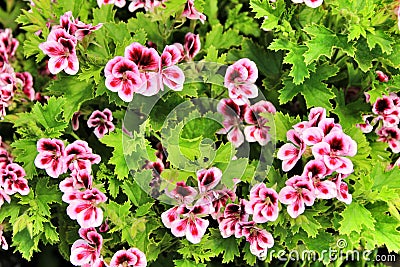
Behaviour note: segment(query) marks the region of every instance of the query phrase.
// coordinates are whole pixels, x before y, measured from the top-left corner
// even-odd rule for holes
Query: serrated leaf
[[[183,260],[173,260],[175,267],[205,267],[208,265],[201,263],[196,263],[192,261],[185,259],[181,259]]]
[[[121,187],[123,191],[128,197],[129,200],[137,207],[139,207],[147,203],[153,202],[153,199],[149,197],[147,193],[141,188],[137,182],[133,182],[126,180]],[[136,173],[135,175],[135,179],[140,181],[147,180],[151,179],[151,172],[152,171],[148,170],[140,173]]]
[[[264,18],[261,28],[267,31],[270,31],[276,28],[279,24],[281,18],[286,8],[285,1],[281,0],[276,1],[275,3],[271,3],[270,1],[266,0],[250,0],[250,6],[252,9],[252,11],[256,13],[255,18]]]
[[[74,113],[80,109],[80,107],[84,102],[93,98],[93,91],[94,85],[85,81],[81,81],[72,76],[61,76],[58,80],[54,81],[47,89],[49,91],[54,95],[63,96],[65,101],[62,105],[58,106],[59,111],[61,106],[64,111],[64,117],[67,122],[70,121]]]
[[[13,246],[21,253],[23,258],[29,261],[32,257],[34,252],[39,250],[38,246],[39,240],[39,236],[32,238],[31,237],[29,233],[28,229],[25,228],[24,230],[19,232],[14,235],[13,236],[13,241],[12,246]]]
[[[303,28],[305,29],[303,30],[312,36],[311,40],[305,42],[308,49],[304,54],[304,58],[307,65],[317,60],[322,56],[325,56],[330,59],[333,53],[335,48],[339,48],[341,50],[349,56],[354,56],[355,50],[352,43],[348,41],[346,35],[341,34],[337,34],[328,29],[323,26],[317,25],[314,25]]]
[[[37,149],[36,140],[28,139],[20,139],[15,141],[10,145],[14,148],[13,150],[13,154],[15,157],[15,161],[23,163],[22,166],[24,169],[26,173],[26,177],[31,179],[35,175],[37,174],[36,167],[34,163],[34,161],[37,155]]]
[[[214,47],[219,50],[222,49],[228,49],[234,46],[237,46],[242,43],[243,39],[243,38],[239,33],[239,31],[231,29],[224,31],[223,27],[221,24],[217,24],[213,26],[212,30],[207,33],[206,37],[206,41],[203,48],[207,49],[211,46],[215,46]]]
[[[328,85],[322,82],[330,77],[334,76],[338,71],[338,67],[326,64],[318,66],[315,72],[309,78],[305,80],[303,84],[297,85],[290,79],[285,79],[283,82],[285,86],[284,88],[280,90],[281,94],[279,98],[281,105],[286,103],[299,93],[300,93],[304,96],[308,108],[315,107],[323,107],[329,111],[332,109],[332,105],[329,100],[334,98],[334,94],[332,93],[331,89],[326,86]]]
[[[272,115],[273,116],[266,114],[261,116],[265,116],[269,120],[266,125],[270,127],[272,128],[270,129],[275,129],[275,135],[276,141],[287,141],[286,134],[291,128],[292,130],[292,126],[300,122],[300,120],[299,116],[293,117],[292,117],[288,114],[283,114],[283,113],[279,111]]]
[[[370,50],[374,49],[377,45],[379,46],[384,53],[389,54],[393,51],[392,47],[393,41],[391,37],[387,34],[381,30],[377,30],[373,32],[375,33],[367,33],[367,43]]]
[[[314,65],[306,66],[305,59],[303,54],[307,51],[307,47],[303,45],[299,45],[289,41],[286,39],[276,39],[269,45],[268,49],[276,51],[283,50],[283,51],[287,50],[289,51],[284,58],[283,62],[289,64],[293,65],[290,72],[289,71],[289,76],[293,78],[293,83],[296,85],[303,83],[305,78],[310,78],[310,71],[316,70]]]
[[[353,232],[361,233],[362,228],[368,229],[372,232],[375,228],[375,221],[370,212],[363,206],[353,201],[350,205],[346,206],[345,210],[341,214],[342,218],[344,218],[340,222],[339,232],[345,235],[349,235]]]

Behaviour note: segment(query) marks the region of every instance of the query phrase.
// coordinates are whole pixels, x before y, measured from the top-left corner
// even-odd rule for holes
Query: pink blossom
[[[274,245],[274,240],[271,234],[265,230],[259,228],[254,225],[254,222],[245,222],[241,224],[240,222],[234,237],[238,238],[244,236],[246,237],[246,241],[250,242],[250,252],[254,255],[258,257],[265,257],[267,253],[268,248],[272,248]]]
[[[284,145],[278,150],[277,156],[280,160],[284,161],[282,163],[282,170],[286,172],[292,169],[301,157],[305,151],[306,150],[306,146],[302,138],[299,133],[292,129],[287,132],[287,139],[293,143],[288,143]]]
[[[284,204],[288,205],[287,210],[289,214],[292,218],[296,218],[305,211],[305,205],[309,206],[313,205],[315,198],[314,193],[314,189],[309,179],[299,176],[295,176],[286,181],[286,187],[282,188],[279,194],[279,201]]]
[[[0,225],[0,244],[2,249],[4,250],[8,250],[8,244],[4,236],[3,227],[3,225]]]
[[[353,164],[350,159],[343,157],[346,156],[354,156],[357,152],[357,143],[348,136],[342,132],[338,131],[334,131],[325,136],[321,142],[317,144],[312,147],[312,152],[316,160],[317,159],[322,159],[328,168],[333,171],[337,171],[338,173],[347,174],[351,173],[353,170]]]
[[[324,0],[304,0],[304,2],[307,6],[312,8],[316,8],[322,5],[323,1]]]
[[[4,51],[8,58],[14,57],[19,44],[18,40],[15,38],[13,38],[11,29],[0,29],[0,51]]]
[[[55,28],[59,28],[59,27],[64,29],[70,34],[74,36],[80,41],[87,35],[91,34],[94,31],[99,29],[103,26],[101,22],[99,25],[93,26],[90,24],[86,24],[73,17],[71,11],[69,11],[60,17],[60,27],[56,26]]]
[[[8,164],[12,162],[12,158],[10,154],[9,154],[7,150],[1,147],[0,148],[0,170],[5,168]]]
[[[377,77],[380,82],[385,82],[385,83],[389,81],[389,77],[383,72],[379,70],[377,70],[376,73]]]
[[[135,63],[140,71],[158,71],[158,70],[160,66],[161,59],[157,51],[153,48],[149,48],[145,47],[139,43],[135,42],[133,43],[127,47],[125,49],[124,57]]]
[[[213,167],[209,169],[204,169],[197,171],[197,177],[199,189],[200,193],[204,193],[209,190],[213,189],[221,180],[222,176],[222,174],[221,170],[216,167]]]
[[[171,89],[177,91],[181,91],[183,88],[183,84],[185,80],[185,76],[182,70],[178,66],[174,66],[181,60],[182,60],[181,53],[177,47],[178,46],[170,45],[165,47],[163,52],[161,56],[161,64],[160,73],[162,80],[160,83],[162,87],[161,90],[163,90],[163,85],[167,86]]]
[[[92,149],[88,145],[86,141],[77,140],[67,146],[65,150],[65,162],[68,168],[72,171],[75,169],[78,170],[84,169],[91,170],[91,165],[99,163],[101,159],[99,155],[92,153]]]
[[[161,214],[161,219],[165,227],[170,228],[172,227],[172,223],[180,219],[179,215],[177,212],[181,210],[179,205],[169,209]]]
[[[206,16],[198,11],[194,6],[194,0],[188,0],[185,6],[185,8],[182,14],[182,16],[188,18],[188,19],[197,20],[197,19],[199,20],[204,24],[205,19],[206,21]]]
[[[246,123],[251,124],[244,128],[244,132],[247,142],[258,142],[261,146],[266,145],[270,141],[270,137],[269,132],[270,127],[265,125],[269,120],[263,117],[262,118],[262,113],[267,113],[276,114],[276,109],[271,102],[262,100],[251,106],[246,110],[244,115],[244,119]]]
[[[257,223],[264,223],[268,221],[274,221],[277,219],[279,211],[278,204],[278,195],[276,191],[271,188],[267,188],[265,184],[262,183],[254,185],[250,192],[250,201],[247,202],[245,207],[248,214],[253,214],[253,221]]]
[[[43,138],[38,141],[37,145],[37,149],[39,153],[35,159],[35,166],[41,169],[45,169],[48,175],[54,178],[58,178],[58,176],[66,172],[65,155],[64,143],[60,140],[56,139],[47,139]]]
[[[252,61],[246,58],[243,58],[233,64],[234,65],[229,66],[226,72],[224,82],[224,86],[228,89],[229,93],[229,97],[238,105],[243,105],[249,102],[248,99],[258,97],[258,91],[257,86],[253,83],[255,83],[258,77],[258,70],[256,64]]]
[[[399,153],[400,151],[400,129],[396,127],[381,127],[383,128],[378,129],[376,133],[378,134],[378,141],[385,142],[389,144],[389,146],[394,153]]]
[[[321,160],[310,160],[304,168],[303,176],[308,178],[312,181],[314,188],[314,194],[316,198],[325,199],[329,199],[337,197],[337,189],[335,184],[331,181],[327,180],[322,180],[328,175],[332,172],[326,168],[325,163]]]
[[[173,235],[177,237],[181,237],[186,236],[187,240],[192,243],[195,244],[199,243],[204,235],[209,224],[209,221],[204,219],[200,218],[200,216],[209,214],[209,211],[206,206],[195,206],[191,208],[186,207],[182,206],[177,209],[177,213],[183,216],[183,218],[179,218],[175,220],[171,223],[171,231]]]
[[[121,8],[125,6],[126,4],[126,0],[97,0],[98,6],[101,7],[102,5],[113,4],[118,7]]]
[[[185,36],[184,43],[184,47],[185,55],[187,60],[193,60],[193,59],[199,52],[201,48],[200,38],[199,35],[193,34],[195,33],[188,32]]]
[[[88,189],[92,188],[92,183],[93,179],[91,175],[87,169],[78,170],[74,169],[71,174],[71,177],[64,179],[59,185],[60,190],[65,193],[68,192],[74,192],[81,189]]]
[[[74,113],[71,120],[72,128],[75,132],[76,131],[79,129],[79,118],[81,114],[81,113],[82,112],[78,111]]]
[[[133,12],[140,8],[144,8],[147,11],[153,11],[154,9],[155,8],[161,6],[164,1],[154,0],[132,0],[128,8],[130,12]]]
[[[372,126],[369,119],[373,117],[372,115],[364,115],[362,116],[364,123],[362,123],[356,124],[356,128],[357,127],[364,133],[368,133],[372,132],[373,128],[373,124]]]
[[[102,236],[98,233],[95,228],[82,228],[79,230],[79,234],[82,239],[79,239],[74,242],[71,248],[70,262],[75,266],[87,264],[93,264],[100,256],[100,252],[103,244],[103,240]]]
[[[11,201],[11,200],[10,196],[6,193],[2,187],[0,187],[0,209],[1,207],[5,202],[10,203]]]
[[[117,56],[106,64],[105,70],[106,80],[106,86],[110,91],[117,92],[119,96],[123,101],[128,102],[132,101],[134,93],[138,92],[138,89],[142,86],[143,82],[139,72],[138,66],[132,61],[122,57]]]
[[[13,194],[18,193],[22,195],[28,195],[30,191],[27,180],[24,178],[26,174],[24,169],[22,167],[15,163],[9,163],[5,168],[0,170],[0,185],[2,185],[4,189],[4,193],[8,195],[12,195]]]
[[[337,191],[337,199],[347,204],[350,204],[352,201],[352,196],[348,191],[348,185],[342,179],[346,177],[346,175],[338,174],[334,180],[332,181],[335,182]]]
[[[67,213],[70,218],[77,221],[82,228],[97,227],[101,225],[103,220],[103,213],[102,209],[97,206],[106,201],[107,197],[102,192],[95,188],[92,189],[87,189],[83,192],[77,191],[76,194],[76,199],[70,201],[67,209]]]
[[[21,86],[21,88],[23,92],[28,98],[29,100],[33,101],[35,98],[35,91],[33,88],[33,80],[32,75],[28,72],[24,72],[20,73],[17,73],[15,74],[17,79]]]
[[[193,202],[197,194],[197,192],[193,187],[189,186],[183,181],[176,183],[176,188],[171,191],[167,191],[166,189],[166,195],[175,200],[180,204],[185,204],[187,205]]]
[[[68,33],[63,29],[53,29],[50,33],[48,37],[46,42],[40,44],[39,47],[44,53],[50,57],[48,64],[49,69],[51,74],[56,74],[63,70],[68,74],[73,75],[77,73],[79,69],[79,62],[76,53],[77,38],[74,36]]]
[[[135,267],[146,267],[147,265],[147,260],[145,255],[143,252],[136,248],[129,248],[131,249],[117,251],[112,258],[110,263],[110,267],[126,267],[130,266]]]
[[[243,144],[244,140],[244,136],[240,128],[240,126],[244,117],[244,114],[248,106],[247,104],[240,106],[235,103],[232,99],[221,99],[217,106],[217,111],[224,115],[224,119],[223,124],[224,128],[218,131],[219,134],[224,134],[228,133],[227,138],[236,148]]]
[[[227,238],[235,234],[237,228],[239,224],[239,223],[248,221],[249,214],[245,212],[245,206],[246,202],[242,199],[239,204],[235,204],[231,203],[227,205],[226,206],[223,215],[218,218],[219,225],[219,229],[223,238]]]
[[[113,118],[112,113],[108,108],[105,108],[102,112],[98,110],[94,111],[90,116],[87,122],[88,127],[90,128],[95,127],[94,132],[97,138],[101,138],[108,132],[112,132],[115,128],[114,124],[112,122]]]

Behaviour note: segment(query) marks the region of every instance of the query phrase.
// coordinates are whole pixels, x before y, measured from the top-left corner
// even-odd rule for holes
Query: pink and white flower
[[[385,82],[385,83],[389,81],[389,77],[383,72],[379,70],[377,70],[376,73],[377,77],[380,82]]]
[[[282,170],[286,172],[292,169],[301,157],[305,151],[306,149],[306,145],[303,140],[303,139],[298,132],[293,129],[292,129],[287,132],[287,139],[293,143],[288,143],[283,145],[278,151],[277,156],[281,161],[282,159]]]
[[[15,38],[13,38],[11,29],[0,29],[0,51],[4,51],[8,59],[15,56],[16,51],[19,45],[19,41]]]
[[[383,127],[378,129],[377,129],[376,133],[378,134],[378,141],[385,142],[389,144],[389,146],[394,153],[399,153],[400,151],[400,129],[397,127]]]
[[[297,176],[295,176],[286,181],[286,187],[282,188],[279,194],[279,201],[284,204],[288,205],[287,210],[289,214],[292,218],[296,218],[305,211],[305,205],[309,206],[313,205],[315,199],[314,190],[313,186],[308,178]]]
[[[253,221],[257,223],[264,223],[268,221],[275,221],[277,218],[279,213],[278,202],[278,195],[276,191],[271,188],[267,188],[265,184],[262,183],[254,185],[250,192],[250,200],[246,204],[245,208],[246,212],[253,215]]]
[[[82,228],[79,230],[79,234],[82,239],[79,239],[74,242],[71,248],[70,262],[76,266],[80,266],[86,264],[94,264],[100,256],[100,252],[103,244],[103,239],[101,235],[97,233],[96,229],[91,227],[92,228]]]
[[[91,189],[87,189],[82,192],[78,191],[75,193],[76,199],[70,201],[67,209],[67,213],[70,218],[77,221],[79,225],[83,228],[97,227],[101,225],[103,220],[103,213],[102,209],[97,206],[106,201],[107,197],[102,192],[95,188]]]
[[[93,154],[92,149],[88,145],[86,141],[77,140],[67,146],[65,150],[65,164],[71,171],[76,170],[88,169],[90,172],[92,164],[97,164],[101,161],[101,157],[97,154]]]
[[[60,140],[56,139],[49,139],[43,138],[38,141],[37,145],[37,149],[39,153],[36,157],[34,162],[36,167],[41,169],[45,169],[48,175],[54,178],[58,178],[61,174],[65,173],[67,169],[65,159],[66,154],[65,153],[64,143]]]
[[[129,11],[132,12],[133,12],[140,8],[144,8],[147,11],[153,11],[154,9],[155,8],[161,6],[162,4],[165,0],[160,1],[158,0],[132,0],[132,1],[128,7]]]
[[[333,181],[335,182],[337,190],[337,199],[347,204],[350,204],[352,201],[352,196],[348,191],[348,185],[342,179],[346,177],[339,173]]]
[[[183,17],[194,20],[199,20],[204,24],[205,19],[206,21],[206,16],[202,13],[197,10],[194,6],[194,0],[188,0],[185,6],[185,8],[182,14]]]
[[[147,260],[145,255],[143,252],[136,248],[131,248],[127,250],[121,250],[115,253],[111,260],[110,265],[110,267],[129,267],[127,266],[136,267],[146,267],[147,265]]]
[[[28,184],[28,181],[24,178],[26,175],[25,171],[22,167],[15,163],[9,163],[5,168],[0,170],[0,185],[2,185],[4,189],[4,193],[8,195],[12,195],[13,194],[18,193],[22,195],[28,195],[30,191]]]
[[[258,89],[255,83],[258,77],[258,70],[256,64],[245,57],[236,62],[227,69],[224,80],[224,86],[229,90],[229,96],[237,105],[241,105],[248,104],[250,98],[254,98],[258,96]]]
[[[68,74],[73,75],[77,73],[79,69],[79,62],[76,53],[77,38],[67,32],[63,29],[53,29],[50,33],[48,37],[46,42],[40,44],[39,47],[44,53],[50,57],[48,64],[49,71],[53,74],[56,74],[63,70]]]
[[[104,25],[101,23],[97,24],[99,25],[94,26],[91,24],[86,24],[79,20],[74,18],[71,11],[69,11],[60,17],[60,26],[55,26],[55,29],[59,27],[64,29],[70,34],[76,37],[79,41],[83,40],[84,37],[90,34],[94,31],[99,29]]]
[[[186,236],[187,240],[192,243],[196,244],[200,242],[206,231],[210,221],[200,218],[200,216],[209,214],[210,213],[207,207],[203,205],[199,205],[191,208],[183,206],[181,206],[177,209],[177,213],[184,218],[179,218],[172,222],[170,226],[172,234],[177,237],[181,237]]]
[[[198,185],[200,193],[204,193],[214,188],[220,182],[222,177],[222,173],[221,170],[216,167],[213,167],[209,169],[204,169],[197,171],[197,175]]]
[[[33,101],[35,98],[35,91],[33,88],[33,80],[32,75],[28,72],[20,72],[22,73],[17,73],[15,74],[18,82],[20,85],[23,92],[28,98],[29,100]]]
[[[102,112],[98,110],[94,111],[90,116],[87,122],[88,127],[90,128],[94,127],[94,134],[95,134],[97,138],[101,138],[108,132],[112,132],[115,128],[114,124],[112,122],[113,118],[112,113],[108,108],[105,108]]]
[[[170,45],[165,47],[163,52],[161,56],[161,64],[160,73],[162,80],[160,83],[162,86],[161,90],[163,90],[163,85],[167,86],[171,89],[175,91],[181,91],[183,88],[183,84],[185,80],[185,76],[183,72],[179,67],[175,66],[182,58],[181,53],[177,46],[173,45]]]
[[[263,113],[267,113],[276,114],[276,109],[271,102],[262,100],[253,105],[246,109],[244,116],[245,123],[251,124],[244,127],[244,132],[247,142],[258,142],[261,146],[266,145],[270,141],[270,137],[269,132],[270,127],[266,126],[267,121],[269,120],[261,115]]]
[[[260,228],[256,227],[254,222],[245,222],[241,224],[240,222],[234,237],[239,238],[245,235],[246,241],[250,242],[250,252],[254,255],[258,257],[265,257],[268,249],[274,247],[274,240],[271,234],[265,230]]]
[[[79,117],[81,116],[81,112],[79,111],[77,112],[75,112],[72,117],[71,122],[72,128],[75,132],[76,131],[79,129]]]
[[[8,244],[4,236],[3,227],[3,225],[0,225],[0,244],[2,249],[4,250],[8,250]]]
[[[224,128],[218,131],[219,134],[227,134],[227,138],[236,148],[243,144],[244,140],[244,136],[240,128],[245,112],[248,107],[247,104],[240,106],[235,103],[232,99],[221,99],[217,106],[217,111],[224,115],[224,119],[223,124]]]
[[[322,180],[333,171],[328,170],[322,160],[311,160],[306,164],[304,168],[303,177],[307,177],[312,181],[314,188],[314,193],[316,198],[325,199],[329,199],[337,197],[337,189],[335,183],[329,180]]]
[[[184,44],[184,48],[186,59],[187,60],[191,61],[199,52],[201,48],[200,36],[193,33],[189,32],[185,35]]]
[[[166,195],[173,199],[177,201],[178,204],[183,204],[187,205],[191,204],[194,200],[197,194],[197,190],[190,186],[189,186],[183,181],[176,183],[176,188],[171,191],[166,190]]]
[[[340,131],[334,131],[325,136],[320,143],[316,144],[312,147],[312,152],[316,160],[322,159],[327,167],[331,170],[339,173],[346,174],[350,174],[353,170],[353,164],[350,159],[349,159],[344,156],[354,156],[357,152],[357,143],[353,140],[347,135]]]
[[[239,204],[235,204],[231,203],[227,205],[226,206],[224,212],[222,216],[218,217],[219,227],[219,229],[223,238],[227,238],[235,234],[236,230],[241,222],[247,222],[249,217],[249,215],[245,210],[246,201],[242,199]]]
[[[134,93],[137,93],[139,89],[142,85],[143,81],[140,75],[138,67],[134,62],[123,57],[117,56],[108,62],[105,67],[106,86],[110,91],[117,92],[119,96],[123,101],[128,102],[132,101]]]

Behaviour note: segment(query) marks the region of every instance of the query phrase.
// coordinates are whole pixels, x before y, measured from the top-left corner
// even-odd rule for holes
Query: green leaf
[[[375,33],[367,33],[367,43],[370,50],[374,49],[377,45],[378,45],[384,53],[389,54],[393,51],[392,47],[393,41],[393,39],[387,34],[381,30],[377,30],[373,32]]]
[[[228,17],[224,25],[225,29],[229,28],[231,26],[236,30],[246,35],[252,35],[256,37],[260,37],[260,29],[257,22],[250,16],[249,16],[248,12],[239,12],[242,8],[243,4],[238,4],[233,8],[228,10]]]
[[[59,190],[57,185],[48,186],[49,178],[43,178],[39,179],[36,185],[35,196],[35,198],[34,202],[37,206],[37,208],[36,212],[41,215],[44,216],[50,217],[51,216],[49,203],[50,204],[54,203],[58,203],[61,204],[61,193]]]
[[[289,50],[289,51],[284,58],[283,63],[292,64],[293,66],[289,72],[289,76],[293,78],[293,83],[296,85],[303,83],[305,78],[310,78],[310,72],[315,70],[315,65],[308,65],[305,63],[305,59],[303,54],[307,51],[307,47],[305,45],[301,45],[291,42],[286,39],[276,39],[267,47],[271,50],[277,51],[281,50],[286,51],[284,50]]]
[[[72,76],[62,76],[52,83],[47,89],[49,91],[53,94],[59,96],[63,96],[65,101],[63,105],[59,106],[58,108],[60,111],[60,106],[64,111],[64,117],[67,122],[70,121],[74,113],[78,111],[84,102],[93,98],[93,84],[83,81],[81,81]]]
[[[222,238],[221,234],[220,234],[219,230],[215,229],[210,229],[210,234],[211,232],[210,238],[205,242],[204,246],[208,248],[216,254],[216,256],[222,254],[222,263],[227,263],[232,262],[235,258],[236,257],[240,255],[236,238],[232,236],[233,237],[226,238]]]
[[[14,125],[16,127],[23,130],[23,128],[33,123],[39,125],[43,128],[44,132],[36,132],[32,134],[39,137],[49,137],[56,138],[60,136],[62,131],[69,125],[62,119],[62,115],[63,109],[59,107],[63,107],[65,103],[65,99],[60,97],[61,98],[50,97],[47,102],[48,103],[43,105],[38,102],[34,105],[30,113],[19,113],[18,115],[19,117],[15,120]]]
[[[386,205],[381,202],[378,202],[370,209],[372,213],[375,220],[376,220],[375,225],[374,231],[366,230],[368,229],[364,228],[360,235],[367,241],[366,249],[375,249],[375,245],[379,247],[385,245],[389,252],[393,252],[398,253],[400,250],[400,232],[398,229],[400,225],[400,221],[394,217],[390,216],[386,212],[388,208]]]
[[[140,217],[145,215],[149,213],[151,211],[151,207],[152,207],[154,203],[146,203],[144,204],[139,206],[136,211],[136,217]]]
[[[192,261],[185,259],[181,259],[183,260],[173,260],[175,267],[205,267],[208,265],[200,263],[196,263]]]
[[[329,111],[332,109],[332,105],[329,100],[334,98],[334,94],[332,92],[330,88],[328,88],[327,84],[322,82],[330,77],[334,76],[338,71],[338,67],[326,64],[318,66],[315,72],[309,78],[305,80],[303,84],[297,85],[290,79],[285,79],[283,82],[285,86],[284,88],[280,90],[281,94],[279,98],[281,105],[286,103],[299,93],[300,93],[304,96],[308,108],[315,107],[322,107]]]
[[[269,0],[250,0],[250,6],[252,9],[252,11],[256,13],[255,18],[264,18],[261,28],[266,31],[270,31],[278,27],[281,18],[283,14],[286,9],[285,1],[281,0],[276,1],[273,5]]]
[[[346,35],[342,34],[336,34],[323,26],[317,25],[313,25],[304,28],[304,31],[312,36],[311,40],[307,41],[305,45],[309,48],[304,54],[305,61],[307,65],[319,59],[323,55],[330,59],[333,53],[335,48],[339,48],[341,50],[349,56],[353,57],[355,50],[352,43],[348,42]]]
[[[39,236],[32,238],[31,237],[27,228],[25,228],[25,229],[19,232],[14,234],[13,237],[12,242],[13,240],[12,246],[13,246],[21,253],[23,258],[29,261],[32,257],[34,252],[39,250],[38,246],[39,240]]]
[[[35,175],[37,174],[36,167],[34,163],[34,161],[38,153],[37,150],[36,140],[28,139],[20,139],[15,141],[10,145],[14,148],[12,152],[15,158],[14,160],[17,162],[21,162],[24,169],[26,173],[26,177],[31,179]]]
[[[214,46],[217,50],[224,49],[228,49],[234,46],[237,46],[242,43],[243,39],[243,38],[239,33],[239,31],[231,29],[229,29],[225,31],[224,32],[223,27],[220,23],[215,25],[214,24],[212,30],[208,32],[205,38],[206,42],[205,43],[204,48],[207,49],[211,46]]]
[[[148,196],[148,194],[142,189],[138,183],[138,182],[133,182],[126,180],[121,187],[123,191],[128,197],[129,200],[137,207],[139,207],[147,203],[153,202],[154,200]],[[151,179],[151,170],[147,170],[140,173],[135,173],[135,180],[139,180],[139,182],[141,181]],[[142,177],[147,176],[146,179]]]
[[[209,238],[209,234],[205,234],[207,235],[204,235],[200,243],[196,244],[191,244],[188,240],[184,239],[180,240],[181,245],[178,251],[183,257],[183,258],[190,259],[194,259],[197,264],[199,263],[210,262],[211,258],[215,257],[216,253],[209,248],[203,245],[208,242]]]
[[[353,231],[361,234],[363,227],[369,231],[375,231],[375,221],[370,212],[363,206],[353,201],[350,205],[346,206],[345,210],[341,214],[342,218],[344,218],[340,222],[339,233],[346,235],[350,235]]]

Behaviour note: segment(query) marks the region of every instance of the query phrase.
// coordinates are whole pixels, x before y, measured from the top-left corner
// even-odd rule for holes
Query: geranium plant
[[[133,0],[32,0],[28,2],[10,0],[0,7],[0,238],[1,248],[29,261],[50,247],[72,266],[96,267],[145,266],[285,266],[289,264],[305,266],[375,265],[383,261],[395,261],[400,251],[400,128],[400,42],[400,2],[391,0],[252,0],[248,1],[176,0],[149,1]]]

